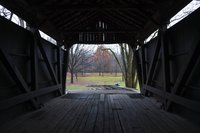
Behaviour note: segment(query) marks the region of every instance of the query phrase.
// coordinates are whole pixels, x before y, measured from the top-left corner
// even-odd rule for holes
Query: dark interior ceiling
[[[142,41],[163,23],[165,23],[182,8],[192,0],[1,0],[0,4],[6,7],[28,22],[30,24],[40,29],[44,32],[51,36],[55,39],[60,42],[64,40],[70,43],[79,43],[80,33],[85,33],[83,34],[92,33],[96,34],[103,33],[107,35],[107,36],[115,34],[118,39],[112,40],[107,39],[104,43],[111,43],[112,41],[121,42],[136,40],[140,40]],[[100,39],[98,43],[102,43]]]

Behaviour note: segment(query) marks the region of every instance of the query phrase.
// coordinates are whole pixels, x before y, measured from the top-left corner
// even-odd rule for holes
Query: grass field
[[[78,76],[78,80],[74,79],[74,84],[70,84],[70,76],[68,73],[67,78],[67,89],[70,90],[85,89],[90,88],[92,88],[87,86],[96,85],[115,85],[117,82],[120,86],[124,87],[125,85],[125,84],[122,80],[122,74],[120,73],[118,73],[116,77],[115,74],[105,73],[104,76],[99,76],[98,73],[87,73],[83,76]]]

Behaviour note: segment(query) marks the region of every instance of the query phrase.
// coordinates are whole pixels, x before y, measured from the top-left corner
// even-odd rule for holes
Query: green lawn
[[[105,76],[99,76],[98,73],[88,73],[84,76],[79,76],[77,82],[75,78],[74,83],[75,84],[70,84],[70,75],[68,75],[67,80],[67,89],[70,90],[85,89],[92,88],[87,86],[96,85],[115,85],[117,82],[120,86],[124,87],[125,85],[125,84],[122,80],[122,76],[121,76],[122,74],[120,73],[116,75],[118,76],[116,76],[113,74],[107,73],[103,75]]]

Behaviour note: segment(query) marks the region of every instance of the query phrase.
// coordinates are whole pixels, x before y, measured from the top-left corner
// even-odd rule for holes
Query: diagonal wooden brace
[[[11,76],[17,84],[20,87],[18,88],[22,88],[24,92],[25,91],[27,93],[31,92],[30,91],[28,86],[26,82],[18,69],[15,65],[12,60],[2,48],[0,48],[0,57],[5,66],[8,70],[8,72],[9,72]],[[31,99],[31,102],[36,109],[40,107],[39,106],[35,100],[36,99]]]
[[[55,85],[58,85],[59,83],[57,77],[50,61],[49,58],[48,58],[44,48],[41,42],[41,39],[40,34],[38,30],[36,30],[33,32],[34,36],[34,37],[36,41],[42,55],[46,64],[48,70],[53,81]],[[59,94],[62,95],[62,92],[59,88]]]

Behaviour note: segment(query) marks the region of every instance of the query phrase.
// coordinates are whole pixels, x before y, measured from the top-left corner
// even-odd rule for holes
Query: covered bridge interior
[[[25,29],[0,16],[0,126],[0,132],[91,132],[142,132],[146,133],[151,132],[200,132],[198,128],[200,124],[200,65],[199,61],[200,49],[200,11],[199,9],[171,28],[167,29],[170,18],[192,1],[190,0],[92,0],[36,0],[32,1],[28,0],[1,0],[0,4],[14,13],[27,22],[28,28]],[[126,43],[130,45],[134,52],[134,57],[137,63],[137,69],[141,90],[141,94],[135,93],[124,95],[122,91],[110,92],[114,95],[109,95],[104,92],[89,92],[80,96],[80,94],[69,94],[65,95],[67,64],[68,56],[70,47],[74,44],[111,44],[113,43]],[[57,41],[57,45],[54,45],[40,37],[39,30],[43,31]],[[144,44],[144,40],[158,28],[158,36],[149,42]],[[155,101],[149,100],[153,96],[161,105],[157,106]],[[90,119],[85,120],[87,112]],[[152,125],[151,121],[157,123],[157,126]],[[108,114],[102,111],[107,109]],[[57,126],[51,129],[53,124]],[[80,113],[82,109],[84,114]],[[47,122],[51,121],[52,125]],[[88,108],[92,109],[88,112]],[[129,124],[125,124],[128,120]]]

